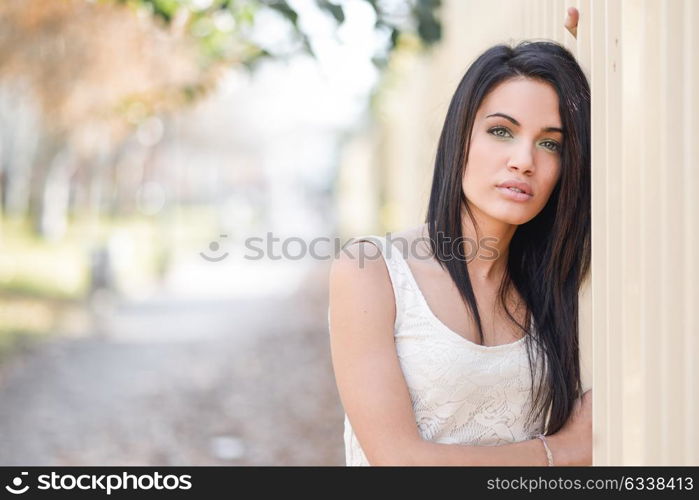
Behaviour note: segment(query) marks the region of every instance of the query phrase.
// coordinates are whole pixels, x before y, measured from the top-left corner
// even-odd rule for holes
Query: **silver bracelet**
[[[548,466],[552,466],[554,465],[553,461],[553,457],[550,449],[547,443],[545,436],[543,434],[539,434],[535,436],[538,438],[542,441],[546,452],[548,464]]]

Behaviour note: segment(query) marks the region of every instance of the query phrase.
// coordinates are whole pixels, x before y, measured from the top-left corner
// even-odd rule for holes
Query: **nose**
[[[534,168],[534,157],[530,146],[523,144],[512,155],[508,163],[508,170],[512,170],[517,171],[522,174],[527,174],[533,172]]]

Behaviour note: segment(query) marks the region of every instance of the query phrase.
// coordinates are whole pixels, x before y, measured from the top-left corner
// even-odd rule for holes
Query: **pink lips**
[[[502,182],[497,186],[507,188],[513,187],[518,189],[531,196],[533,195],[531,187],[528,183],[522,181],[518,181],[513,179]]]
[[[532,195],[525,193],[520,193],[512,190],[506,187],[497,186],[496,189],[502,193],[503,195],[512,200],[522,202],[530,200],[532,197]]]

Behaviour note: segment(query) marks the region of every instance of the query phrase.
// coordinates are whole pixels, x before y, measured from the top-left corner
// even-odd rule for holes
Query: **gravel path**
[[[342,411],[332,373],[327,332],[327,268],[318,266],[307,278],[307,283],[316,283],[301,296],[226,301],[186,302],[171,299],[119,306],[111,329],[128,335],[93,335],[76,338],[57,337],[13,358],[0,368],[0,465],[343,465]]]

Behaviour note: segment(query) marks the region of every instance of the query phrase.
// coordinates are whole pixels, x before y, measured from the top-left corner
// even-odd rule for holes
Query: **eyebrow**
[[[520,123],[512,117],[503,113],[497,112],[486,116],[486,118],[491,117],[495,117],[497,116],[502,117],[512,122],[515,126],[520,126]],[[542,128],[542,132],[558,132],[564,135],[564,130],[560,128],[556,127],[546,127]]]

